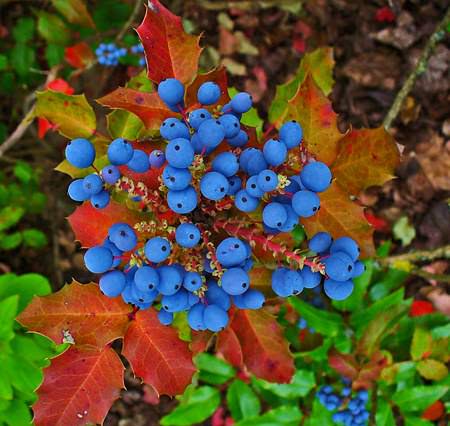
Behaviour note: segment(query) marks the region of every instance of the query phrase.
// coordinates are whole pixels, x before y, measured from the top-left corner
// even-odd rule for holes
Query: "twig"
[[[439,24],[431,35],[426,44],[418,62],[405,81],[402,87],[398,93],[394,101],[383,122],[383,126],[388,130],[389,129],[399,113],[405,99],[413,88],[417,78],[420,75],[426,71],[429,59],[437,44],[444,38],[447,26],[450,19],[450,7],[446,13],[443,19]]]
[[[378,263],[384,266],[388,266],[398,262],[407,261],[412,263],[417,262],[430,261],[436,259],[450,259],[450,245],[446,245],[433,250],[428,251],[428,250],[415,251],[408,253],[398,255],[390,256],[383,258],[377,258]]]
[[[419,276],[429,281],[433,280],[434,281],[444,283],[450,283],[450,275],[444,274],[439,274],[431,273],[422,269],[415,269],[409,272],[411,273],[409,274]]]
[[[119,33],[117,35],[115,39],[116,42],[120,41],[132,25],[139,13],[142,5],[142,0],[136,0],[134,8],[127,21],[121,29]]]

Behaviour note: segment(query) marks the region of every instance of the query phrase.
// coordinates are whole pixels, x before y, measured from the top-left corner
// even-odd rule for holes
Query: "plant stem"
[[[416,81],[419,76],[426,71],[429,59],[435,48],[438,43],[443,40],[450,17],[450,7],[446,13],[442,21],[438,25],[428,40],[416,65],[407,78],[397,95],[383,122],[383,126],[388,130],[389,129],[399,113],[405,99],[413,88]]]
[[[406,261],[414,263],[417,262],[430,261],[436,259],[450,259],[450,244],[445,246],[439,247],[433,250],[426,250],[414,251],[407,253],[398,255],[390,256],[383,258],[377,258],[378,263],[384,266],[388,266],[393,264],[397,262]]]

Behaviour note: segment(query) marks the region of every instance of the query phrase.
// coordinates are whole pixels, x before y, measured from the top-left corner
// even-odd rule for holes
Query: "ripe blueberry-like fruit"
[[[189,167],[192,163],[194,158],[194,150],[189,140],[181,138],[177,138],[170,141],[167,146],[165,152],[165,157],[169,164],[173,167],[181,168],[185,168]]]
[[[304,287],[309,289],[317,287],[320,284],[322,276],[319,272],[313,272],[309,266],[305,265],[301,271],[300,272],[301,277],[302,275],[303,283]]]
[[[183,281],[183,285],[187,290],[192,292],[197,290],[201,287],[203,283],[201,275],[198,272],[190,271],[185,274]]]
[[[84,191],[83,179],[77,179],[73,181],[69,184],[68,190],[68,194],[71,199],[75,201],[81,202],[86,200],[90,198],[90,194],[86,193],[85,189]]]
[[[246,92],[240,92],[233,97],[230,104],[232,110],[238,113],[244,113],[250,110],[252,106],[253,101],[252,100],[252,96]]]
[[[118,249],[125,252],[133,250],[137,244],[137,236],[133,228],[129,225],[125,223],[117,223],[109,229],[108,233],[110,241],[115,244]]]
[[[172,190],[168,191],[167,197],[167,201],[170,209],[176,213],[181,214],[186,214],[192,212],[197,206],[197,194],[195,190],[192,186],[188,186],[188,187],[182,190],[176,191]]]
[[[171,247],[169,242],[166,238],[158,237],[154,237],[146,242],[144,251],[146,257],[149,261],[154,263],[158,263],[162,262],[167,259],[171,252]]]
[[[331,245],[330,250],[331,253],[339,252],[345,252],[354,262],[358,259],[360,252],[359,248],[356,242],[352,238],[348,237],[340,237],[334,241]]]
[[[292,199],[292,206],[295,212],[301,217],[311,217],[317,212],[320,207],[320,198],[313,192],[305,190],[302,190],[295,193]]]
[[[65,156],[69,163],[78,168],[85,168],[90,167],[93,163],[96,155],[94,146],[91,142],[86,139],[82,138],[78,138],[73,140],[68,143],[65,149]]]
[[[106,296],[111,297],[117,297],[121,294],[124,289],[126,284],[126,280],[125,275],[122,271],[114,270],[109,272],[108,272],[101,277],[99,281],[99,286],[101,290]]]
[[[202,178],[200,182],[200,190],[203,196],[211,200],[217,201],[223,198],[227,195],[229,187],[229,183],[225,176],[220,173],[216,172],[210,172],[205,174]]]
[[[226,311],[216,305],[209,305],[205,308],[203,316],[204,322],[207,329],[214,332],[217,332],[225,328],[228,323],[228,315]]]
[[[280,165],[286,161],[287,155],[287,149],[286,145],[278,140],[274,139],[269,139],[264,145],[263,150],[264,158],[268,164],[275,167]]]
[[[231,114],[223,114],[219,119],[220,124],[224,127],[225,137],[228,139],[236,137],[239,133],[241,129],[239,119],[235,116]]]
[[[241,189],[242,185],[242,181],[240,177],[235,175],[236,176],[233,176],[228,179],[229,185],[229,187],[227,195],[234,195]]]
[[[279,134],[280,140],[282,140],[285,144],[288,149],[291,149],[300,145],[303,135],[303,131],[300,125],[295,121],[291,121],[282,125],[280,129]]]
[[[339,300],[343,300],[350,296],[353,290],[354,286],[353,282],[351,280],[343,281],[337,281],[330,279],[326,279],[324,282],[324,290],[326,295],[331,299],[339,301]]]
[[[172,167],[171,165],[167,165],[164,169],[162,175],[163,182],[167,187],[168,189],[177,191],[185,189],[188,187],[192,180],[192,176],[190,172],[187,168],[180,168]]]
[[[251,196],[245,189],[238,191],[235,196],[235,205],[237,209],[247,213],[256,210],[259,204],[259,199]]]
[[[264,190],[262,190],[258,184],[258,177],[256,175],[249,177],[249,178],[246,183],[246,191],[253,197],[257,198],[261,198],[264,194]]]
[[[98,209],[102,209],[106,207],[109,204],[110,200],[110,195],[108,191],[104,190],[103,190],[98,193],[94,195],[92,195],[90,199],[92,206]]]
[[[304,167],[300,173],[300,177],[303,184],[308,190],[316,192],[322,192],[326,190],[330,186],[332,179],[332,175],[330,170],[327,165],[321,162],[317,161],[308,164]]]
[[[110,250],[104,247],[100,246],[96,246],[87,250],[84,256],[84,261],[86,266],[88,270],[94,273],[103,273],[107,271],[112,267],[113,261],[113,256]]]
[[[284,268],[278,268],[272,273],[271,286],[272,284],[272,289],[278,296],[283,297],[287,297],[291,296],[293,292],[292,281],[286,281],[285,276],[287,270]]]
[[[190,133],[188,128],[185,123],[180,120],[176,118],[170,118],[165,119],[160,127],[160,133],[163,138],[169,141],[176,138],[180,138],[189,139],[190,137]]]
[[[221,92],[220,88],[215,82],[204,82],[199,88],[197,93],[198,103],[205,105],[211,105],[216,103],[220,100]]]
[[[165,161],[165,157],[164,153],[160,150],[154,150],[150,153],[149,158],[149,162],[151,167],[154,168],[159,168],[163,165]]]
[[[214,159],[212,163],[212,170],[218,172],[227,177],[231,177],[237,173],[239,169],[239,164],[236,155],[230,152],[224,152],[217,155]]]
[[[267,169],[262,171],[257,175],[257,183],[260,189],[264,191],[265,192],[270,192],[276,189],[278,185],[278,175],[274,172],[271,170]]]
[[[327,251],[330,247],[332,242],[332,238],[330,234],[327,232],[318,232],[312,237],[308,243],[308,248],[312,251],[316,252],[317,253],[323,253]]]
[[[155,290],[159,284],[159,276],[157,272],[154,268],[147,266],[143,266],[138,268],[134,276],[134,281],[137,288],[141,291],[146,292]]]
[[[346,254],[342,252],[336,252],[323,260],[325,267],[325,271],[328,276],[333,280],[338,281],[346,281],[350,279],[353,273],[353,262],[351,258]]]
[[[228,144],[233,147],[242,147],[246,145],[249,139],[248,135],[244,130],[240,130],[238,134],[232,138],[227,139]]]
[[[207,110],[203,108],[202,108],[191,111],[189,114],[189,123],[191,127],[195,130],[198,130],[199,126],[206,120],[212,118],[211,113]]]
[[[223,274],[221,280],[223,290],[227,293],[231,295],[238,295],[242,294],[247,291],[250,285],[250,279],[247,273],[242,268],[234,267],[226,270]]]
[[[285,208],[283,204],[275,202],[271,202],[264,207],[262,216],[264,224],[272,228],[278,229],[283,226],[287,219],[287,213]]]
[[[181,223],[177,228],[175,233],[175,237],[178,244],[183,247],[188,248],[192,248],[196,246],[199,242],[201,237],[200,232],[196,225],[192,223]]]
[[[198,303],[191,307],[188,313],[188,323],[190,327],[194,330],[199,331],[205,330],[206,328],[203,318],[204,311],[205,309],[205,305],[201,303]]]
[[[168,326],[172,324],[173,320],[173,313],[171,312],[169,312],[163,309],[161,309],[158,313],[158,320],[159,320],[161,324]]]
[[[125,140],[126,139],[121,138],[117,138],[108,146],[107,153],[108,158],[111,164],[118,166],[119,165],[124,165],[132,159],[134,150],[130,143]]]
[[[129,169],[137,173],[144,173],[148,171],[150,167],[149,161],[149,157],[148,156],[144,151],[135,149],[133,153],[132,157],[128,163],[126,164]]]
[[[117,167],[113,165],[109,165],[105,167],[101,170],[101,174],[104,181],[109,184],[114,184],[120,179],[121,175],[120,171],[119,171],[118,167]]]
[[[213,148],[217,147],[225,138],[225,131],[223,127],[218,120],[212,118],[206,120],[201,123],[198,129],[198,137],[203,146]]]
[[[169,78],[160,82],[158,86],[158,95],[163,101],[167,106],[173,107],[179,104],[183,104],[184,92],[184,87],[182,83],[178,80],[174,78]]]

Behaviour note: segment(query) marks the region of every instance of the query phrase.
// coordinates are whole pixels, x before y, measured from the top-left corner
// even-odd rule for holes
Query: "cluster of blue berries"
[[[108,146],[107,155],[110,164],[104,167],[101,171],[89,174],[82,179],[76,179],[72,181],[68,188],[68,195],[72,200],[80,202],[90,200],[92,205],[96,208],[100,209],[104,208],[109,204],[110,198],[110,188],[121,178],[121,173],[118,166],[126,166],[132,171],[138,173],[145,173],[151,168],[159,168],[165,163],[164,153],[159,150],[153,150],[150,154],[146,154],[143,150],[136,149],[127,141],[121,138],[117,138]],[[83,138],[77,138],[68,143],[65,150],[65,155],[68,162],[75,167],[82,169],[92,167],[95,160],[96,154],[94,145],[88,140]]]
[[[369,395],[366,390],[359,390],[353,398],[349,399],[352,395],[352,391],[350,382],[344,378],[344,386],[340,392],[334,392],[332,386],[328,385],[323,386],[316,395],[322,405],[329,411],[337,411],[332,414],[333,421],[337,424],[342,424],[346,426],[355,426],[366,425],[370,416],[366,407],[368,401]]]
[[[100,290],[108,297],[122,297],[125,302],[132,304],[141,309],[147,309],[155,303],[160,303],[161,307],[157,316],[163,325],[172,324],[174,313],[186,311],[189,325],[194,330],[208,330],[216,332],[224,328],[228,322],[228,313],[232,300],[236,306],[243,309],[260,309],[265,301],[264,295],[260,292],[250,288],[250,280],[248,272],[252,265],[250,246],[245,242],[233,237],[226,238],[217,247],[217,260],[213,262],[205,256],[204,265],[212,265],[202,270],[186,270],[181,264],[168,262],[172,249],[172,245],[169,239],[159,236],[149,239],[142,248],[137,249],[138,238],[133,228],[124,223],[117,223],[110,227],[107,237],[102,245],[93,247],[87,250],[84,257],[85,264],[88,270],[97,274],[103,274],[99,281]],[[184,249],[194,249],[201,246],[201,231],[195,224],[186,222],[179,225],[174,233],[176,243]],[[221,268],[220,280],[215,279],[214,268]],[[121,270],[120,266],[124,258],[130,258],[129,262]]]
[[[354,286],[353,279],[361,275],[365,270],[364,264],[358,260],[360,252],[359,246],[351,237],[343,237],[333,240],[330,234],[326,232],[318,232],[308,241],[308,248],[313,252],[320,256],[320,261],[324,267],[323,272],[325,276],[323,287],[325,294],[330,298],[334,300],[344,300],[352,293]],[[322,275],[319,271],[313,271],[309,266],[305,265],[300,271],[295,271],[284,267],[280,267],[275,270],[272,275],[272,289],[279,297],[287,297],[298,294],[305,288],[311,289],[316,287],[321,283]]]
[[[104,66],[109,67],[113,67],[118,65],[121,58],[127,55],[128,49],[124,47],[120,47],[113,43],[100,43],[95,52],[97,57],[98,63]],[[146,62],[143,54],[144,52],[144,48],[141,43],[134,45],[129,49],[130,53],[134,54],[139,56],[139,65],[144,66]]]

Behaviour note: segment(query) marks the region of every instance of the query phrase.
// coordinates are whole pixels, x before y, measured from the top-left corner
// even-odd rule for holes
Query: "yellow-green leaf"
[[[434,380],[438,381],[444,379],[448,374],[448,369],[446,365],[439,361],[432,359],[425,359],[417,363],[417,369],[421,376],[428,380]]]
[[[410,354],[411,352],[411,358],[416,361],[420,360],[426,355],[431,354],[432,346],[432,339],[431,332],[421,327],[417,327],[414,331],[411,347]]]
[[[79,24],[88,27],[95,28],[95,25],[87,9],[85,2],[82,0],[52,0],[53,5],[70,23]]]

